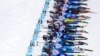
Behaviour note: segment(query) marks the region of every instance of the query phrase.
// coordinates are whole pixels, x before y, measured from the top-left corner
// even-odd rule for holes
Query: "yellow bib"
[[[66,23],[70,23],[74,22],[74,19],[65,19],[64,22]]]
[[[77,54],[73,55],[76,56],[80,56]]]

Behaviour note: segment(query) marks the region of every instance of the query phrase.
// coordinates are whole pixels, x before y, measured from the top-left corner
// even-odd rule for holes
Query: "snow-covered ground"
[[[43,5],[44,1],[42,0],[38,0],[40,1],[34,0],[0,0],[0,56],[25,56],[25,55],[27,51],[27,49],[31,39],[32,39],[32,35],[33,35],[34,28],[36,24],[37,19],[40,17],[40,14],[43,8],[44,4]]]
[[[43,8],[45,0],[0,0],[0,56],[25,56],[26,52],[27,54],[27,49],[31,39],[32,39],[33,32],[38,18],[40,17],[40,14]],[[100,45],[99,43],[100,41],[100,31],[99,33],[100,29],[99,31],[100,27],[99,25],[100,23],[100,9],[99,4],[100,6],[100,0],[90,0],[88,1],[89,7],[90,7],[92,11],[96,12],[98,14],[88,14],[92,17],[89,21],[89,23],[87,27],[85,29],[90,33],[87,35],[85,35],[89,38],[87,42],[88,42],[89,46],[87,46],[87,48],[95,50],[94,51],[94,52],[89,54],[88,56],[99,56],[100,48],[99,49]],[[37,47],[33,54],[39,53],[41,51],[39,50],[38,49],[38,48],[42,49],[39,47]],[[40,41],[41,39],[42,38],[37,39]]]

